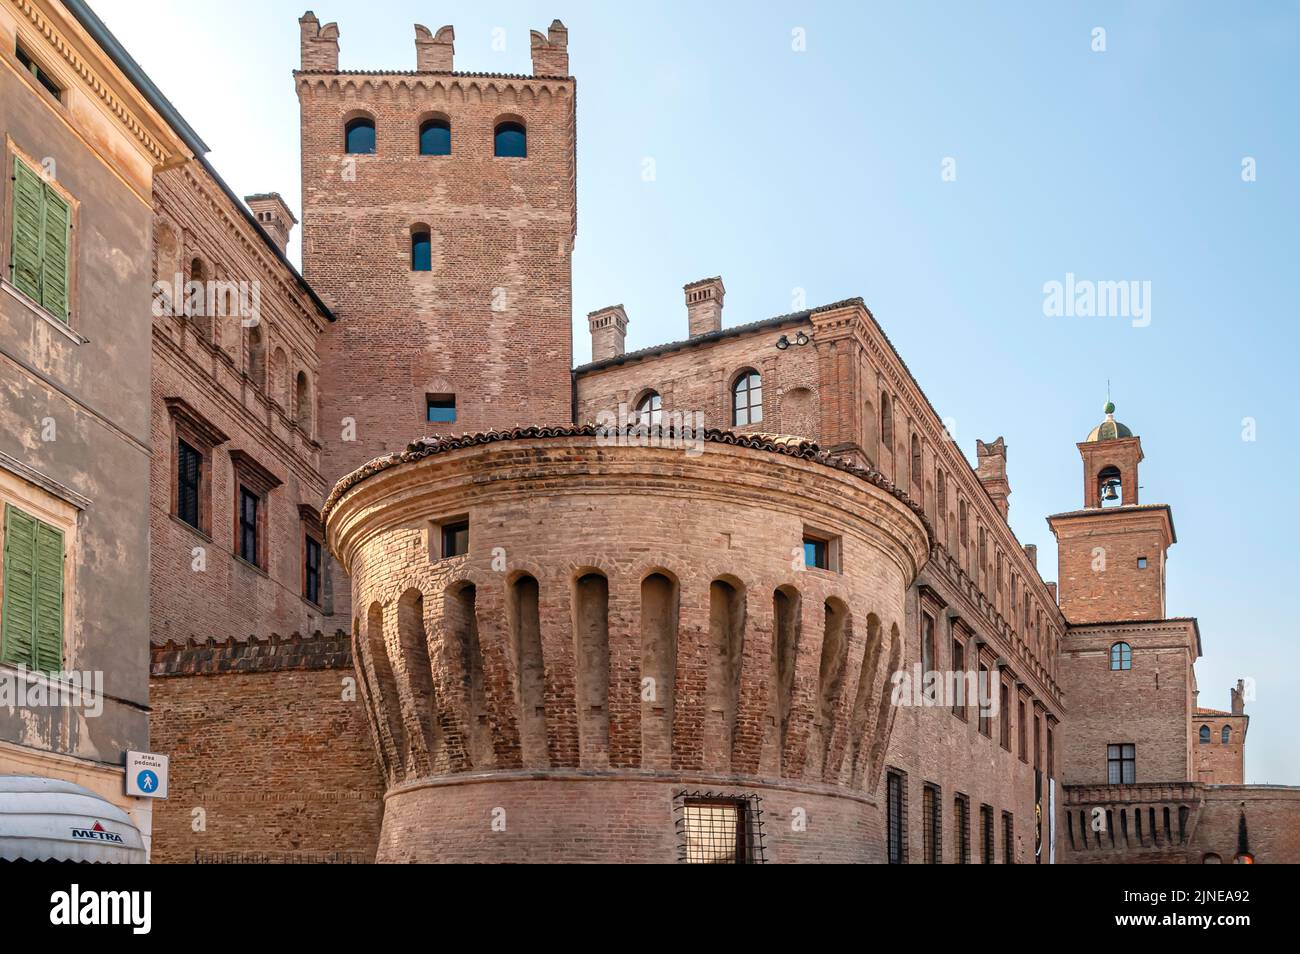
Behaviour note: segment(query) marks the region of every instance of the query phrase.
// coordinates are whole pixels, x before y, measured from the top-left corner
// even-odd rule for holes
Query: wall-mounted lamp
[[[797,333],[793,342],[784,334],[777,340],[776,345],[778,350],[786,350],[793,344],[801,346],[808,344],[811,339],[808,335],[801,330]]]

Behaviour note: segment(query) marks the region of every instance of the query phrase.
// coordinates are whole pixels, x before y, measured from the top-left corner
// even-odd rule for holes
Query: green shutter
[[[6,505],[5,520],[3,616],[0,620],[3,648],[0,657],[5,662],[47,672],[61,671],[63,660],[63,617],[64,535],[62,531],[38,520],[10,505]]]
[[[6,504],[5,522],[3,603],[0,607],[0,633],[3,644],[0,657],[6,663],[33,667],[33,628],[35,609],[36,569],[36,519]]]
[[[39,176],[16,156],[14,162],[11,267],[12,280],[17,288],[37,302],[41,301],[42,253],[42,238],[44,221],[45,187]]]
[[[63,624],[64,536],[62,531],[44,523],[38,523],[36,534],[36,566],[34,655],[37,669],[48,672],[62,671],[63,666]]]
[[[46,184],[44,190],[43,260],[42,265],[41,302],[48,311],[66,322],[69,316],[69,293],[70,206],[56,191]]]

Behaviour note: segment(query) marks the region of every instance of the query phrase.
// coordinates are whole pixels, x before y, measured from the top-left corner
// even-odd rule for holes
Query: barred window
[[[679,861],[690,864],[731,864],[764,863],[761,827],[761,813],[757,796],[683,792],[678,795],[676,809],[679,840]]]
[[[941,864],[942,852],[941,793],[938,786],[927,783],[923,789],[923,842],[924,864]]]
[[[966,795],[957,794],[954,800],[954,814],[956,860],[957,864],[970,864],[970,836],[969,801]]]
[[[888,864],[907,864],[906,783],[906,774],[891,769],[887,774],[887,814]]]
[[[993,810],[991,806],[984,804],[980,806],[980,817],[982,837],[982,851],[981,864],[992,864],[994,860],[994,831]]]
[[[1003,863],[1008,864],[1015,864],[1014,839],[1014,821],[1012,813],[1004,811],[1002,815],[1003,831]]]

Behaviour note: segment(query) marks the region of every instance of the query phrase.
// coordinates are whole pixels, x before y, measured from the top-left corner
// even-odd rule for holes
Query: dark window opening
[[[415,271],[432,271],[432,258],[431,237],[429,232],[421,230],[411,232],[411,269]]]
[[[239,557],[256,566],[260,566],[258,550],[258,521],[260,502],[259,496],[241,485],[240,490],[239,532]]]
[[[24,68],[49,92],[57,99],[61,99],[63,92],[62,88],[27,52],[21,45],[16,45],[16,57]]]
[[[905,778],[900,772],[890,771],[887,775],[887,859],[889,864],[906,864],[906,801]]]
[[[955,820],[956,864],[970,864],[970,836],[969,801],[965,795],[957,795],[954,800]]]
[[[441,394],[427,395],[426,402],[426,421],[432,423],[454,423],[456,419],[456,400],[455,395]]]
[[[521,123],[510,121],[498,123],[495,130],[494,141],[494,156],[499,157],[525,158],[527,154],[525,127]]]
[[[366,117],[359,117],[351,120],[345,125],[345,151],[349,154],[374,154],[376,150],[376,136],[374,120]]]
[[[1108,762],[1108,784],[1135,784],[1135,744],[1111,744],[1107,746]]]
[[[419,151],[421,155],[428,155],[439,156],[451,154],[451,135],[449,121],[442,119],[429,119],[422,124],[419,131]]]
[[[924,864],[940,864],[942,853],[941,792],[937,786],[926,784],[923,789],[923,842]]]
[[[442,525],[441,529],[442,547],[442,559],[468,554],[469,545],[469,522],[466,520]]]
[[[980,807],[982,839],[982,864],[994,864],[994,827],[993,808],[986,804]]]
[[[1003,829],[1003,864],[1015,864],[1014,839],[1014,822],[1012,813],[1003,811],[1002,815]]]
[[[319,605],[320,599],[321,543],[311,536],[305,536],[304,596],[309,602]]]
[[[178,440],[177,465],[177,506],[176,513],[179,519],[196,529],[200,529],[200,492],[202,472],[202,454],[184,440]]]

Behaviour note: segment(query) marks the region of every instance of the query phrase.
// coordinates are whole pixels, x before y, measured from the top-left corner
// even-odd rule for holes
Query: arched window
[[[349,154],[372,154],[376,152],[376,136],[374,120],[370,117],[362,116],[349,120],[345,125],[345,152]]]
[[[649,391],[641,398],[636,407],[636,424],[653,427],[662,425],[662,402],[661,395],[654,391]]]
[[[416,226],[411,230],[411,269],[415,271],[431,271],[431,235],[427,228]]]
[[[732,422],[734,426],[743,426],[762,422],[762,392],[760,375],[752,369],[747,369],[738,376],[732,385],[733,403]]]
[[[1104,468],[1098,475],[1098,498],[1101,506],[1118,506],[1123,504],[1123,490],[1120,471],[1113,466]]]
[[[1132,652],[1130,644],[1123,642],[1118,642],[1113,644],[1110,650],[1110,668],[1113,671],[1126,670],[1131,670],[1131,660]]]
[[[494,156],[499,157],[525,158],[527,154],[526,135],[525,126],[520,122],[508,120],[498,123],[495,128],[494,139]]]
[[[1209,726],[1202,726],[1199,731],[1199,740],[1201,744],[1207,744],[1211,742],[1211,730]]]
[[[305,372],[300,371],[297,376],[295,386],[295,420],[303,430],[309,434],[311,433],[311,422],[312,418],[310,390]]]
[[[431,118],[424,121],[419,128],[419,151],[420,155],[442,156],[451,154],[451,133],[449,120],[441,118]]]
[[[894,442],[892,404],[888,394],[882,393],[880,401],[881,411],[881,420],[880,437],[887,450],[892,454]]]
[[[1231,732],[1230,727],[1224,726],[1221,731],[1221,744],[1229,744],[1231,739]]]
[[[922,453],[920,440],[915,433],[911,437],[911,477],[912,485],[919,489],[922,482]]]
[[[261,331],[258,327],[253,326],[248,329],[247,342],[248,351],[247,360],[248,375],[256,387],[265,390],[266,386],[266,359],[265,348]]]

